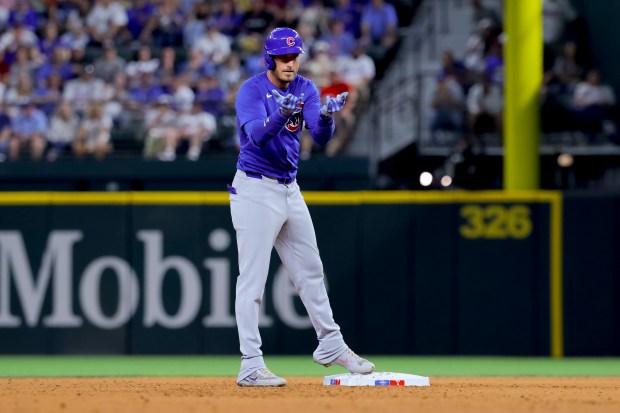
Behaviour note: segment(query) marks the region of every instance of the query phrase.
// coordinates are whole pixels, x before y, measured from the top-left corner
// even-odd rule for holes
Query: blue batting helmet
[[[271,56],[291,54],[304,54],[301,36],[296,31],[290,28],[276,28],[266,38],[264,46],[264,59],[268,69],[271,70],[275,69],[275,64]]]

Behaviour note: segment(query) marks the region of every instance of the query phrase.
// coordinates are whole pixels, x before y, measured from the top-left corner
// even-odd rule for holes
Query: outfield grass
[[[236,356],[0,356],[0,377],[93,377],[116,376],[236,376],[240,359]],[[560,359],[542,358],[474,357],[425,357],[371,356],[370,359],[375,363],[377,371],[387,371],[430,376],[620,376],[620,358],[566,358]],[[321,376],[346,372],[343,368],[337,366],[327,369],[312,362],[311,356],[267,356],[265,359],[269,367],[278,374],[286,376]]]

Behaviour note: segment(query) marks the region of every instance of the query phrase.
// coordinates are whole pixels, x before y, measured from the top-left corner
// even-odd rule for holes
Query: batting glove
[[[304,94],[302,93],[300,97],[296,97],[290,93],[285,96],[281,95],[275,88],[272,92],[275,98],[279,105],[279,110],[281,114],[287,117],[300,112],[303,107],[303,100]]]
[[[327,96],[325,103],[322,107],[320,111],[322,115],[331,117],[334,113],[340,111],[343,107],[350,92],[343,92],[334,98]]]

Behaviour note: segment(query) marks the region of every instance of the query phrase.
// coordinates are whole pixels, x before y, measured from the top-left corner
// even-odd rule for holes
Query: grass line
[[[236,376],[239,365],[239,356],[213,356],[0,356],[0,377],[8,378],[21,377],[117,377],[121,376],[134,377],[185,377]],[[417,357],[395,356],[373,356],[369,358],[375,363],[377,371],[388,371],[429,376],[620,376],[620,358],[571,358],[555,359],[551,358],[489,357]],[[346,372],[343,368],[336,366],[327,369],[312,362],[311,356],[266,356],[266,361],[269,367],[278,374],[289,376],[322,376]]]

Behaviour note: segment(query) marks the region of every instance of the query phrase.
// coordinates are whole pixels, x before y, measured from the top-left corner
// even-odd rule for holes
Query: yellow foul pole
[[[504,131],[504,190],[515,190],[538,189],[540,184],[539,145],[540,124],[539,119],[539,93],[542,82],[543,70],[542,0],[504,0],[504,14],[506,41],[504,49],[505,80]]]
[[[540,131],[540,121],[539,96],[543,75],[542,0],[504,0],[504,16],[506,40],[504,51],[505,83],[504,128],[504,190],[526,190],[539,189],[540,183],[539,143]],[[564,353],[562,274],[562,206],[561,195],[552,204],[552,229],[551,233],[552,245],[550,272],[550,349],[552,357],[562,357]]]

